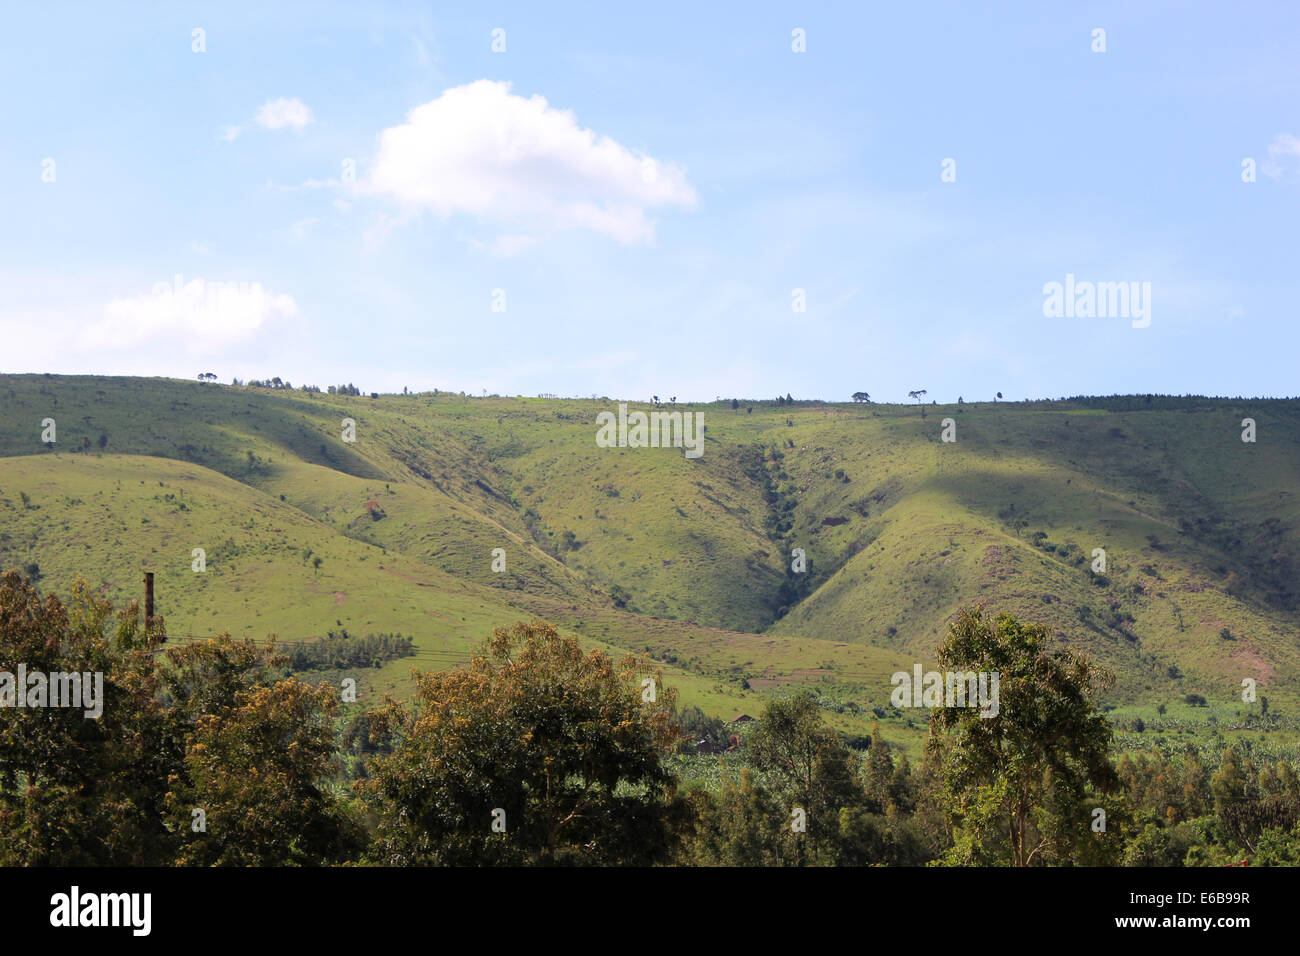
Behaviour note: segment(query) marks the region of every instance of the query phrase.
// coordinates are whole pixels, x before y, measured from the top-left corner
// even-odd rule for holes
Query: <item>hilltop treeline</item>
[[[1257,406],[1271,403],[1294,402],[1294,397],[1280,398],[1220,397],[1216,398],[1197,395],[1187,395],[1181,396],[1148,394],[1144,395],[1080,396],[1061,399],[1066,402],[1089,408],[1103,409],[1112,412],[1126,412],[1150,410],[1217,410],[1222,408],[1225,402],[1235,402]]]
[[[268,389],[278,391],[293,391],[294,387],[291,382],[277,376],[269,379],[250,379],[245,382],[236,377],[232,379],[232,386],[245,386],[252,388]],[[331,385],[327,387],[327,394],[345,396],[362,396],[361,390],[351,383],[337,385]],[[304,384],[298,388],[299,391],[317,394],[323,392],[319,386]],[[377,397],[377,393],[372,393],[372,397]]]
[[[418,675],[413,703],[342,709],[338,688],[288,675],[290,657],[224,636],[180,647],[166,647],[161,618],[145,627],[134,603],[117,612],[83,582],[64,605],[10,571],[0,584],[0,865],[313,865],[365,862],[393,865],[676,864],[717,865],[1216,865],[1248,858],[1256,864],[1300,864],[1300,781],[1286,762],[1254,764],[1250,754],[1230,747],[1213,770],[1190,751],[1179,760],[1111,759],[1112,729],[1093,701],[1108,676],[1069,651],[1050,650],[1045,629],[970,609],[957,619],[939,657],[945,668],[995,668],[1003,676],[997,716],[962,707],[932,708],[929,744],[919,767],[893,752],[876,729],[862,756],[824,725],[819,707],[808,695],[774,700],[748,730],[729,735],[734,770],[717,792],[680,785],[681,749],[697,734],[721,743],[727,728],[678,701],[648,660],[587,651],[542,621],[497,629],[466,668]],[[102,673],[102,715],[90,720],[79,707],[13,706],[18,663],[29,673]],[[328,666],[410,648],[400,634],[356,638],[330,635],[304,664]]]

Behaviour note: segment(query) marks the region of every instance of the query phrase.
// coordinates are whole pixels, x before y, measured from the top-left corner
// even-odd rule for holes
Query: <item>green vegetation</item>
[[[29,673],[102,675],[99,719],[88,719],[81,707],[0,707],[0,865],[267,865],[337,863],[360,852],[362,832],[346,805],[330,792],[337,696],[331,688],[284,678],[282,656],[223,636],[181,648],[164,648],[165,632],[161,618],[146,626],[134,602],[118,613],[80,581],[66,606],[53,596],[45,600],[14,571],[0,579],[0,670],[13,675],[21,661]]]
[[[1190,749],[1177,761],[1111,756],[1112,732],[1092,697],[1106,677],[1069,652],[1048,652],[1044,629],[967,608],[952,626],[939,657],[952,667],[999,666],[1007,682],[996,716],[954,706],[932,708],[926,756],[918,771],[873,728],[867,752],[858,754],[830,726],[812,694],[773,700],[718,759],[719,786],[692,785],[682,778],[679,752],[709,719],[677,705],[676,692],[647,658],[587,650],[543,621],[496,629],[464,668],[419,673],[413,707],[391,699],[375,709],[343,704],[329,683],[310,685],[287,673],[285,656],[225,636],[169,648],[162,618],[143,623],[135,603],[118,612],[79,582],[66,605],[8,572],[0,580],[0,671],[22,660],[31,671],[103,674],[102,715],[90,720],[76,707],[0,707],[0,865],[311,865],[353,863],[396,865],[1038,865],[1100,864],[1210,866],[1248,858],[1261,865],[1296,865],[1300,823],[1300,780],[1288,762],[1262,760],[1232,745],[1209,767]]]
[[[380,667],[385,661],[414,655],[413,640],[400,634],[384,634],[353,637],[344,630],[338,633],[332,631],[324,638],[299,645],[288,651],[287,660],[290,670],[294,672],[329,669],[339,670],[363,667]]]
[[[1095,695],[1106,682],[1087,661],[1067,650],[1048,651],[1050,637],[1043,626],[1024,626],[1006,614],[991,623],[976,609],[961,613],[939,655],[941,665],[952,671],[1000,674],[999,712],[991,718],[979,710],[947,706],[936,711],[932,743],[942,767],[943,786],[942,803],[957,832],[951,858],[961,863],[994,863],[1008,855],[1013,865],[1026,867],[1040,855],[1048,862],[1083,861],[1090,841],[1088,809],[1117,788],[1117,778],[1109,760],[1111,725],[1095,708]]]
[[[706,454],[689,461],[676,449],[597,448],[594,416],[612,401],[474,397],[445,393],[372,396],[349,384],[325,392],[269,379],[251,387],[157,379],[0,375],[0,563],[57,594],[85,576],[99,596],[121,606],[140,596],[142,571],[152,571],[173,647],[228,632],[237,640],[277,638],[303,676],[354,677],[361,708],[391,694],[412,705],[409,671],[465,667],[480,639],[503,621],[544,619],[588,649],[649,657],[678,695],[679,717],[691,710],[695,736],[725,750],[735,728],[707,725],[805,695],[829,730],[859,759],[880,739],[893,760],[926,765],[927,716],[889,705],[892,673],[932,667],[959,612],[977,601],[1043,627],[1045,651],[1067,650],[1115,676],[1094,698],[1115,733],[1115,753],[1178,767],[1189,752],[1210,769],[1232,748],[1259,766],[1300,761],[1300,572],[1295,563],[1300,504],[1291,489],[1300,466],[1300,402],[1141,396],[921,407],[855,402],[729,400],[675,408],[705,415]],[[667,757],[684,784],[738,801],[784,798],[770,774],[726,753]],[[408,650],[336,654],[328,635],[410,635]],[[936,844],[888,827],[871,831],[896,848]],[[375,745],[356,739],[344,762],[356,772]],[[1247,415],[1258,422],[1259,442],[1241,443],[1239,423]],[[42,418],[58,419],[58,444],[40,443]],[[957,420],[957,443],[939,441],[942,418]],[[947,810],[937,802],[926,810],[942,831]],[[356,441],[344,441],[342,419],[356,420]],[[1245,678],[1258,684],[1258,701],[1242,698]],[[792,570],[793,549],[805,552],[806,571]],[[194,549],[204,549],[205,570],[193,571]]]
[[[671,778],[660,758],[674,748],[679,736],[671,722],[672,692],[645,703],[641,680],[661,681],[661,673],[630,657],[617,664],[603,654],[586,655],[576,640],[563,638],[547,624],[498,629],[484,652],[465,669],[422,675],[417,682],[417,707],[413,712],[395,703],[371,716],[372,734],[396,738],[391,754],[377,757],[359,791],[374,804],[380,822],[374,855],[388,865],[602,864],[667,862],[671,841],[671,803],[663,800]]]

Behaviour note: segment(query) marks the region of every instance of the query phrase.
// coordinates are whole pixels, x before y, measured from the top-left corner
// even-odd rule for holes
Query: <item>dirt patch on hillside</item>
[[[1229,656],[1233,663],[1243,668],[1247,676],[1252,676],[1259,680],[1270,680],[1275,672],[1273,664],[1263,659],[1253,647],[1241,644],[1239,639],[1238,645],[1230,650]]]
[[[986,576],[998,580],[1004,580],[1021,573],[1013,565],[1010,547],[995,545],[990,545],[985,547],[982,559],[982,565]]]

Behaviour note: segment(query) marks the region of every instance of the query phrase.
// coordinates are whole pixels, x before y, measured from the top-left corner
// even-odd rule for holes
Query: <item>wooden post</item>
[[[154,616],[154,572],[145,572],[145,625],[146,631],[151,627]]]

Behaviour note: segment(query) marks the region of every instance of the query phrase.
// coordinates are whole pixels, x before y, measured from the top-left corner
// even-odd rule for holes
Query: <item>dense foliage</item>
[[[729,727],[677,701],[649,660],[586,650],[542,621],[497,630],[465,669],[419,674],[412,705],[390,700],[378,709],[346,708],[337,688],[292,677],[289,657],[228,637],[168,648],[162,619],[144,623],[134,603],[119,612],[81,583],[65,604],[9,571],[0,580],[0,671],[102,673],[103,715],[91,720],[78,708],[0,706],[0,865],[317,865],[347,863],[477,865],[1153,865],[1300,865],[1300,781],[1292,765],[1231,746],[1209,767],[1192,747],[1173,757],[1112,756],[1112,728],[1092,699],[1107,677],[1082,656],[1049,648],[1045,629],[970,609],[956,619],[939,656],[946,667],[1000,671],[1001,707],[992,718],[958,706],[932,708],[930,743],[918,768],[874,731],[863,752],[825,725],[822,710],[808,694],[774,699],[754,723]],[[683,786],[684,765],[712,765],[717,786]],[[691,752],[700,743],[730,743],[727,753],[705,758]],[[337,638],[319,660],[335,661]]]
[[[412,638],[399,634],[368,634],[362,637],[352,636],[345,629],[339,632],[330,631],[325,638],[295,645],[287,654],[289,668],[295,672],[322,669],[342,669],[350,667],[374,667],[390,660],[413,655],[415,651]]]

